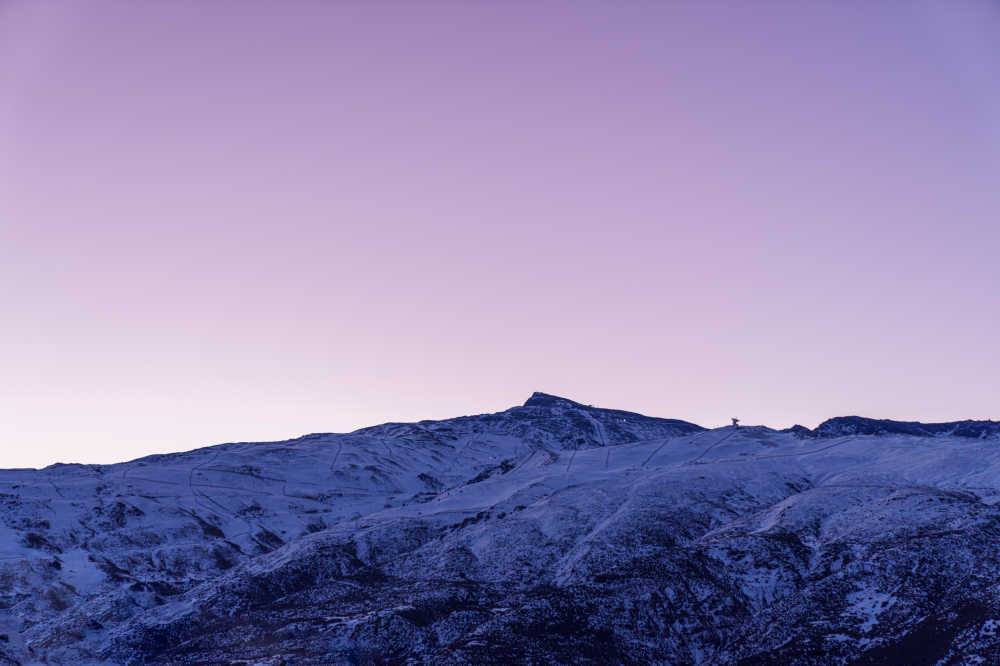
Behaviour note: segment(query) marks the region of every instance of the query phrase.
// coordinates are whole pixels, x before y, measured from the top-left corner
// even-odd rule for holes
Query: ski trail
[[[726,458],[700,462],[701,456],[685,464],[695,464],[704,465],[728,463],[741,463],[780,458],[788,458],[790,457],[799,458],[820,453],[841,446],[859,438],[857,437],[849,437],[845,439],[826,446],[808,451],[778,454],[765,455],[741,458]],[[701,454],[703,455],[708,452],[708,449]],[[715,447],[714,443],[709,449]],[[721,440],[715,444],[721,444]]]
[[[462,456],[466,455],[466,451],[470,449],[472,444],[476,441],[476,437],[470,435],[465,443],[459,451],[455,455],[454,461],[448,471],[453,471],[459,463]]]
[[[219,450],[210,459],[204,462],[196,464],[189,469],[188,484],[189,491],[195,504],[201,508],[211,513],[215,513],[220,509],[223,515],[227,515],[231,517],[236,517],[236,513],[222,505],[207,493],[196,490],[196,487],[200,484],[194,484],[193,479],[195,473],[200,471],[217,460],[222,455],[223,451]],[[213,509],[212,506],[206,506],[203,500],[215,505],[219,509]]]
[[[606,449],[605,464],[605,468],[608,469],[610,458],[610,448],[608,445],[606,433],[603,424],[590,413],[585,411],[581,412],[590,422],[593,426],[597,435],[601,442],[602,447]],[[572,457],[569,463],[572,464]]]
[[[338,449],[333,458],[330,464],[329,469],[330,474],[334,474],[336,464],[339,457],[343,449],[343,442],[338,440]]]
[[[735,428],[728,433],[704,449],[700,455],[687,463],[690,464],[696,463],[702,459],[707,454],[713,449],[731,437],[737,432]]]
[[[673,437],[668,437],[651,453],[643,463],[641,467],[646,467],[651,460],[660,452],[664,446],[674,439]]]
[[[833,443],[833,444],[809,451],[798,453],[776,454],[754,457],[754,459],[769,459],[787,457],[800,457],[822,452],[842,445],[857,439],[857,437],[850,437],[842,441]]]

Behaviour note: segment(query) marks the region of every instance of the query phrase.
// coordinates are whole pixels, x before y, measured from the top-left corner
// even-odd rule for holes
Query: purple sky
[[[0,467],[45,465],[55,461],[108,462],[224,441],[278,439],[309,432],[504,409],[538,389],[597,404],[720,426],[733,416],[778,427],[852,413],[902,419],[1000,418],[1000,262],[1000,6],[993,2],[390,2],[135,2],[0,0]]]

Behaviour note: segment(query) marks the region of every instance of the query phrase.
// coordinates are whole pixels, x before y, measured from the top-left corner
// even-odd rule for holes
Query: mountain
[[[859,434],[872,435],[898,434],[925,437],[938,437],[947,436],[968,438],[993,439],[1000,438],[1000,422],[967,420],[958,422],[925,424],[917,422],[907,422],[888,420],[879,420],[854,416],[832,418],[819,425],[814,434],[821,437],[834,437]]]
[[[525,404],[499,413],[415,423],[390,423],[345,434],[316,434],[282,442],[235,443],[109,465],[65,465],[0,472],[0,664],[375,664],[379,663],[960,664],[1000,662],[1000,436],[995,423],[918,424],[847,417],[829,420],[814,431],[799,426],[782,432],[757,426],[708,430],[692,423],[588,406],[537,392]]]

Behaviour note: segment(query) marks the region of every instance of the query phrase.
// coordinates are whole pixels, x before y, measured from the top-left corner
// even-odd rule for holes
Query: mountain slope
[[[4,522],[0,530],[0,651],[11,663],[440,663],[893,663],[987,663],[1000,658],[1000,508],[1000,448],[990,429],[927,429],[911,435],[886,428],[779,432],[759,427],[704,429],[694,424],[587,406],[537,393],[522,406],[494,414],[412,424],[388,424],[343,435],[314,435],[286,442],[230,444],[109,466],[66,465],[0,473]]]

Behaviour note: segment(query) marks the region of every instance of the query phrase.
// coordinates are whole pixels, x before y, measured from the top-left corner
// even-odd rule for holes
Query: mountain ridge
[[[996,663],[1000,655],[1000,493],[1000,454],[990,421],[922,424],[838,416],[823,432],[748,426],[707,429],[688,422],[590,406],[538,392],[521,405],[500,412],[433,421],[382,424],[348,433],[320,433],[283,441],[230,443],[109,465],[58,465],[39,470],[0,470],[0,664],[160,664],[542,663],[845,664],[884,663],[890,654],[904,654],[906,663]]]
[[[907,434],[936,437],[945,435],[974,438],[1000,438],[1000,421],[968,419],[944,422],[904,421],[852,415],[828,418],[813,429],[797,424],[788,428],[778,429],[764,425],[752,426],[766,428],[775,432],[793,433],[801,437],[834,437],[857,433],[874,435]],[[623,418],[634,417],[672,423],[684,428],[707,430],[711,429],[682,419],[650,416],[621,409],[598,407],[553,394],[536,391],[520,406],[516,405],[500,412],[451,417],[445,419],[408,422],[388,422],[371,426],[366,426],[344,433],[325,432],[309,433],[285,440],[255,441],[239,441],[210,444],[183,451],[153,454],[115,464],[143,461],[154,461],[166,456],[181,455],[213,447],[255,444],[262,445],[327,437],[360,434],[392,427],[403,427],[504,414],[523,408],[545,408],[559,406],[566,408],[617,415]],[[91,465],[95,463],[57,462],[42,468],[16,468],[25,470],[32,469],[46,469],[69,465]]]

